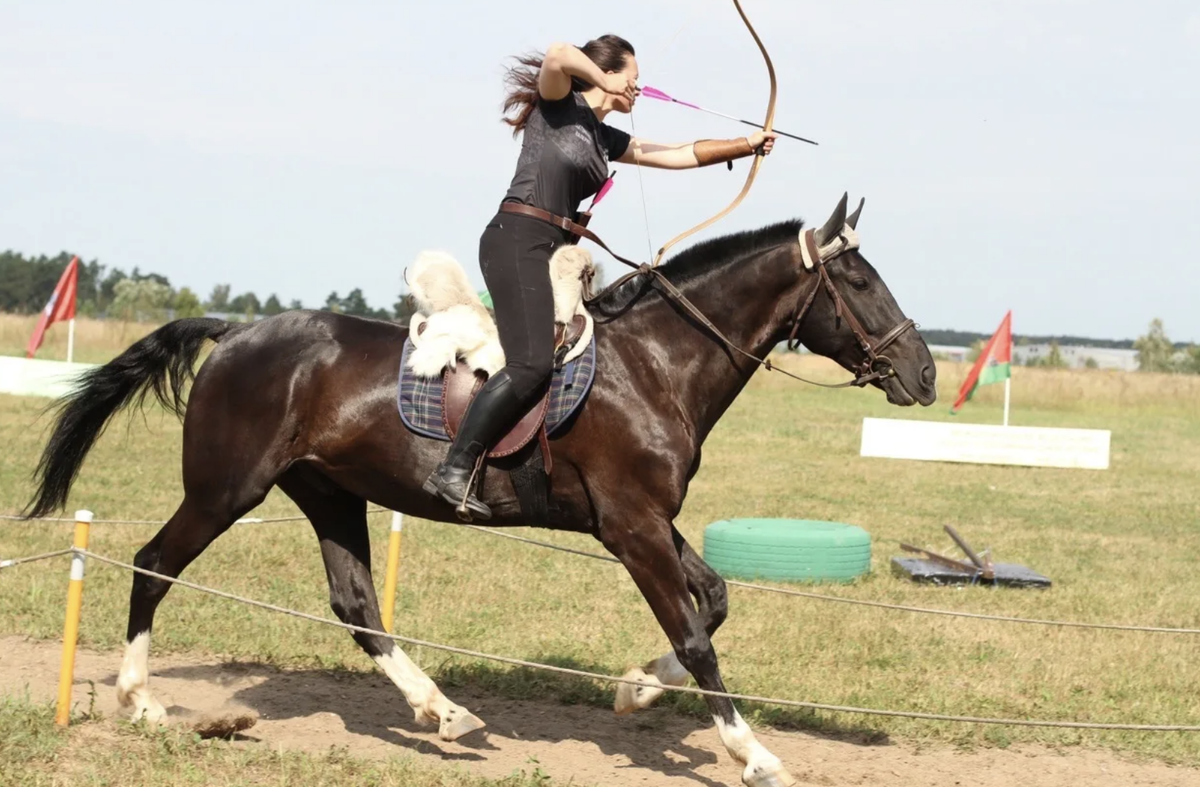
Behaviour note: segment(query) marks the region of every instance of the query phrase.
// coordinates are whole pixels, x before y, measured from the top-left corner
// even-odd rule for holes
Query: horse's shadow
[[[721,785],[694,771],[700,766],[717,763],[720,744],[701,698],[693,695],[666,695],[656,707],[625,717],[612,713],[613,691],[587,680],[526,669],[498,669],[485,665],[434,670],[433,677],[445,694],[485,720],[487,735],[471,734],[449,745],[439,741],[433,728],[418,725],[398,689],[382,674],[339,670],[284,670],[250,661],[225,664],[170,667],[152,672],[155,677],[222,684],[251,683],[235,690],[230,700],[253,710],[264,720],[288,720],[329,712],[339,717],[348,732],[450,761],[484,761],[489,751],[497,751],[488,736],[549,743],[574,740],[594,744],[606,755],[628,758],[630,768],[643,768],[673,776],[684,776],[710,787]],[[788,712],[770,717],[776,727],[804,729],[806,733],[866,745],[887,743],[886,736],[866,728],[831,726],[828,720]],[[712,730],[712,747],[702,749],[683,743],[686,737],[700,728]],[[569,659],[542,657],[546,663],[601,673],[606,668]],[[756,706],[741,705],[743,713]],[[552,696],[556,702],[538,698]],[[168,708],[170,713],[186,709]]]

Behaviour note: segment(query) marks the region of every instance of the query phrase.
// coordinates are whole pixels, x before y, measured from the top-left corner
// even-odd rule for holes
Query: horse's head
[[[805,284],[795,332],[796,338],[812,351],[833,360],[886,392],[889,403],[906,406],[919,402],[926,407],[936,401],[936,368],[931,353],[912,322],[907,319],[879,274],[860,252],[856,230],[863,203],[848,217],[845,194],[823,228],[802,231],[800,242]]]

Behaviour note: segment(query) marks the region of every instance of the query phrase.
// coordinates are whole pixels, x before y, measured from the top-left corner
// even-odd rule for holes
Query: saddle
[[[489,378],[486,372],[473,369],[460,358],[454,366],[442,369],[442,418],[447,433],[453,441],[470,402]],[[550,390],[548,385],[547,390],[529,411],[488,451],[487,458],[501,458],[510,456],[528,445],[536,435],[542,448],[544,465],[547,473],[551,471],[552,461],[550,455],[545,421],[549,406]],[[587,325],[582,315],[574,315],[567,324],[555,324],[555,368],[561,368],[563,358],[578,345],[585,333]],[[424,332],[425,324],[418,326],[418,333]]]
[[[424,252],[414,262],[409,283],[418,308],[410,324],[410,337],[414,345],[407,366],[420,377],[440,378],[443,425],[452,440],[472,399],[490,376],[505,365],[492,312],[485,307],[456,260],[441,252]],[[589,252],[571,244],[559,248],[549,261],[555,308],[554,365],[556,370],[583,353],[591,342],[593,327],[591,316],[582,305],[595,272]],[[541,445],[546,474],[552,469],[545,420],[550,401],[549,386],[539,401],[487,453],[488,458],[504,458],[521,450],[537,436]]]

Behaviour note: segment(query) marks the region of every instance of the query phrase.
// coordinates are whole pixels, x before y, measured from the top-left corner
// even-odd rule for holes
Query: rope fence
[[[1200,628],[1174,627],[1029,618],[900,604],[828,595],[735,580],[725,580],[728,586],[750,590],[820,601],[912,613],[1019,624],[1084,629],[1152,633],[1194,635],[1200,634]],[[382,611],[385,628],[390,629],[393,613],[394,595],[386,592],[387,587],[395,588],[398,571],[402,515],[387,508],[367,509],[367,515],[391,513],[393,517],[388,550],[388,562]],[[474,525],[452,524],[453,528],[471,530],[489,536],[610,563],[621,562],[611,556],[564,546]],[[297,516],[262,518],[247,517],[237,520],[234,524],[264,524],[307,521],[307,516]],[[98,520],[94,524],[163,525],[161,520]],[[0,515],[0,521],[27,521],[15,515]],[[75,522],[68,518],[44,518],[36,521]]]
[[[637,680],[536,662],[447,645],[376,630],[290,609],[167,576],[82,549],[72,549],[74,554],[197,591],[258,608],[358,633],[374,634],[401,643],[504,664],[615,684],[644,685]],[[663,685],[664,690],[781,706],[831,712],[897,717],[925,720],[1013,726],[1046,727],[1078,729],[1162,732],[1200,732],[1200,725],[1158,725],[992,718],[866,708],[707,690],[696,687]]]
[[[645,685],[638,680],[547,664],[438,643],[359,626],[237,595],[152,571],[90,551],[88,545],[92,513],[86,510],[76,511],[72,548],[3,561],[0,568],[47,560],[68,554],[72,555],[65,621],[55,722],[63,727],[69,723],[71,695],[74,682],[74,666],[81,614],[84,573],[87,559],[245,605],[352,632],[377,635],[396,642],[482,660],[612,684]],[[858,707],[737,693],[706,690],[698,687],[663,685],[662,690],[815,711],[903,718],[930,721],[994,725],[1092,730],[1159,732],[1200,732],[1200,725],[1168,725],[997,718]],[[389,555],[389,566],[399,559],[399,514],[394,514],[392,532],[397,539]],[[611,560],[607,557],[561,547],[564,551]],[[502,534],[506,537],[537,543],[521,537]]]
[[[1015,623],[1093,629],[1178,634],[1200,634],[1200,629],[1082,622],[1027,618],[905,605],[835,596],[728,579],[725,584],[735,587],[802,598],[916,613]],[[617,559],[607,555],[570,548],[472,525],[455,525],[491,536],[509,539],[523,543],[568,553],[587,558],[619,564]]]
[[[0,560],[0,569],[4,569],[27,563],[42,561],[73,553],[71,549],[63,549],[46,553],[20,558]]]
[[[256,524],[307,521],[307,517],[303,515],[293,515],[295,516],[269,518],[247,517],[236,520],[234,524]],[[97,519],[92,524],[150,525],[162,526],[166,523],[162,520],[132,519],[119,519],[103,520]],[[22,522],[33,521],[64,523],[72,523],[76,520],[71,518],[53,517],[43,517],[30,520],[16,515],[0,514],[0,521]],[[379,513],[388,509],[371,509],[368,514]]]

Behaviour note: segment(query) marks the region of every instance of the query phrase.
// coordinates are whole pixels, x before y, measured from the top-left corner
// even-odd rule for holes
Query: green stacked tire
[[[860,527],[832,522],[804,520],[751,518],[722,520],[706,526],[703,546],[703,559],[724,578],[804,582],[848,582],[870,571],[870,535]]]

